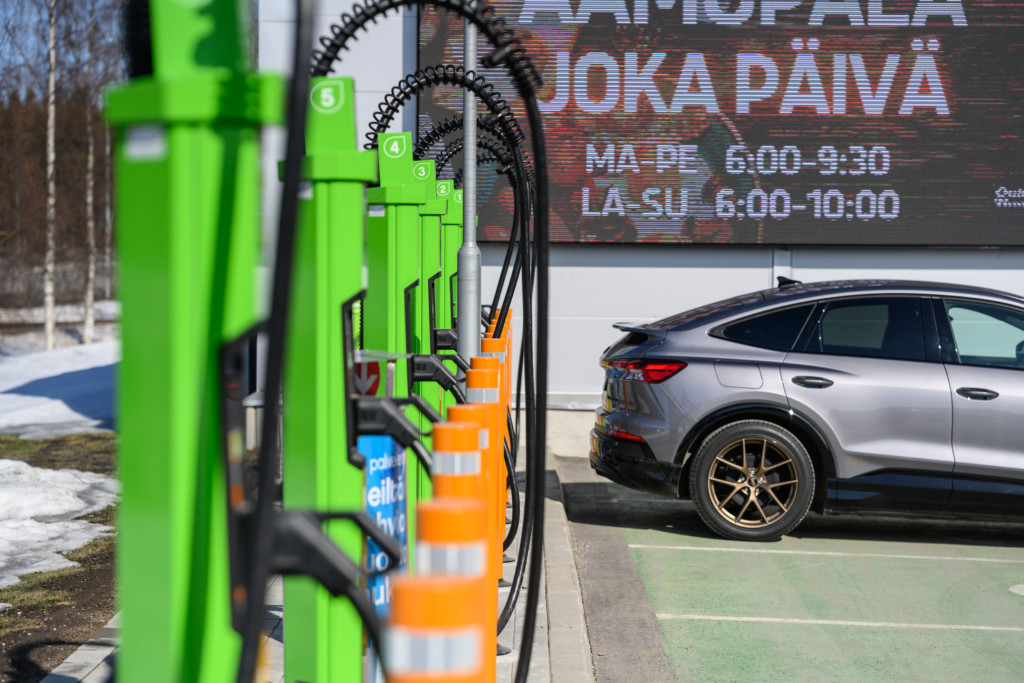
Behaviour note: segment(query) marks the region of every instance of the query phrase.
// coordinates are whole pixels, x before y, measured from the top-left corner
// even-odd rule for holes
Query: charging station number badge
[[[437,186],[437,192],[438,196],[443,197],[447,196],[450,190],[450,186],[446,184],[441,184]]]
[[[385,155],[390,158],[395,159],[399,159],[405,154],[406,148],[406,139],[402,134],[387,138],[383,146]]]
[[[344,92],[340,83],[336,81],[328,81],[317,84],[312,90],[310,96],[310,103],[316,111],[322,114],[331,114],[335,113],[341,109],[344,103]]]
[[[429,162],[422,162],[414,166],[413,171],[414,177],[419,180],[423,180],[428,177],[430,168]]]

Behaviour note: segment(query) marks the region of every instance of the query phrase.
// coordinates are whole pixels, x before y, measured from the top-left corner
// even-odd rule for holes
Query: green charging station
[[[420,283],[420,212],[433,197],[424,181],[415,177],[410,133],[388,133],[378,139],[378,156],[380,186],[367,191],[368,204],[384,206],[384,216],[370,216],[367,226],[366,250],[367,260],[367,295],[363,303],[362,328],[364,349],[395,354],[394,397],[401,399],[409,395],[409,369],[405,357],[412,353],[415,295]],[[416,532],[416,506],[421,498],[421,467],[417,459],[407,450],[407,505],[408,537],[414,540]],[[415,568],[415,544],[410,543],[408,558],[409,568]],[[415,425],[419,423],[419,413],[410,407],[406,412]]]
[[[440,225],[441,217],[447,212],[447,202],[436,195],[435,161],[431,160],[413,162],[413,179],[423,185],[428,199],[419,209],[420,218],[419,281],[414,299],[413,316],[412,352],[418,354],[429,354],[433,352],[431,344],[432,331],[430,314],[431,304],[430,295],[433,289],[429,282],[440,273],[441,229]],[[431,407],[440,412],[442,388],[437,382],[414,382],[413,391],[424,398]],[[420,499],[432,498],[432,486],[428,475],[421,466],[417,471],[416,487]],[[430,423],[426,416],[420,414],[418,423],[423,433],[430,431]]]
[[[300,205],[283,392],[283,460],[284,504],[286,509],[339,510],[355,511],[363,509],[364,472],[349,460],[346,413],[349,391],[341,325],[342,306],[362,292],[365,221],[365,185],[377,181],[376,153],[357,149],[352,79],[319,77],[311,79],[303,178],[306,183]],[[285,672],[287,681],[354,681],[362,669],[363,625],[351,602],[334,598],[311,577],[289,576],[284,579],[285,605]],[[363,552],[363,533],[348,520],[327,521],[327,535],[359,565]]]
[[[222,342],[236,337],[255,323],[254,276],[259,250],[259,126],[283,121],[281,79],[254,75],[247,61],[247,17],[239,3],[220,2],[205,5],[154,0],[148,4],[148,25],[134,27],[149,40],[130,45],[133,79],[107,94],[107,119],[116,132],[117,202],[123,320],[118,399],[120,442],[118,468],[123,488],[119,513],[118,590],[122,622],[116,676],[126,681],[223,681],[231,679],[237,666],[241,640],[232,628],[229,593],[226,486],[221,451],[218,355]]]
[[[457,302],[457,285],[458,253],[463,241],[463,193],[461,189],[455,189],[453,181],[445,180],[437,183],[437,194],[449,197],[447,211],[441,218],[441,274],[437,286],[438,305],[437,314],[437,328],[456,330]],[[454,398],[446,392],[442,397],[442,413],[446,414],[447,408],[455,403]],[[453,349],[449,354],[455,354]]]

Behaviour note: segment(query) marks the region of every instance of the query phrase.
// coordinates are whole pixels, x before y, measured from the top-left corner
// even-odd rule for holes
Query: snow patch
[[[100,536],[113,531],[112,527],[90,523],[76,518],[114,505],[119,491],[118,481],[101,474],[71,470],[48,470],[34,467],[19,461],[0,459],[0,588],[18,583],[22,575],[71,567],[77,564],[59,554],[76,549]]]
[[[115,367],[120,357],[120,344],[117,340],[10,356],[0,356],[0,433],[12,433],[38,438],[94,431],[111,431],[114,418],[114,387]]]
[[[0,324],[43,324],[45,320],[45,307],[31,307],[29,308],[0,308]],[[102,300],[94,302],[94,321],[99,322],[110,322],[119,320],[121,315],[121,305],[119,301],[109,300]],[[55,323],[59,324],[84,321],[85,315],[84,304],[72,304],[70,305],[58,305],[54,307]]]

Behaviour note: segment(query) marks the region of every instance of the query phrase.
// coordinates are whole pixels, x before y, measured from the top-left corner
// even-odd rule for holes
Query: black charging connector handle
[[[417,427],[408,419],[395,401],[385,397],[358,397],[355,402],[356,406],[356,430],[359,435],[379,435],[390,436],[404,448],[411,448],[428,473],[432,472],[433,464],[429,453],[418,439],[421,435]]]
[[[350,521],[357,525],[367,538],[373,541],[377,546],[387,557],[389,561],[387,566],[381,571],[366,572],[366,576],[375,576],[385,572],[398,565],[401,560],[401,548],[397,541],[385,532],[364,512],[318,512],[313,514],[322,522],[330,520],[341,519]]]
[[[432,328],[433,333],[432,338],[432,350],[435,354],[438,351],[456,351],[458,342],[457,331],[453,329]]]
[[[347,597],[354,606],[378,649],[383,646],[381,622],[361,582],[364,576],[357,565],[323,532],[321,515],[310,511],[283,511],[273,517],[274,548],[270,560],[270,572],[285,575],[299,575],[312,577],[333,595]]]
[[[435,382],[453,395],[458,403],[466,403],[466,398],[459,386],[459,378],[454,374],[443,364],[441,356],[425,354],[417,354],[412,357],[412,372],[413,380],[417,382]]]
[[[408,397],[396,398],[391,398],[395,403],[401,406],[410,405],[418,409],[420,413],[432,423],[437,423],[443,421],[442,415],[435,409],[421,396],[417,394],[413,394]]]

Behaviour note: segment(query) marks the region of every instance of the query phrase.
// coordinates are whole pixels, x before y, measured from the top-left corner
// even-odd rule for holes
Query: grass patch
[[[107,534],[63,555],[81,566],[53,571],[24,575],[19,583],[0,590],[0,601],[13,606],[0,613],[0,640],[13,633],[43,628],[50,614],[61,607],[74,605],[75,596],[74,585],[89,573],[113,562],[116,534]],[[0,435],[0,458],[19,460],[33,466],[48,469],[76,469],[114,476],[116,469],[116,439],[113,434],[99,433],[64,436],[50,439],[26,440],[14,436]],[[117,514],[115,505],[78,518],[92,523],[115,527]]]
[[[74,593],[64,588],[74,586],[80,576],[91,571],[98,565],[112,563],[117,536],[112,533],[97,538],[78,548],[62,554],[80,566],[51,571],[22,575],[20,583],[0,589],[0,603],[10,603],[12,607],[0,613],[0,639],[15,632],[41,628],[49,612],[61,606],[74,604]],[[112,506],[80,518],[94,523],[112,526],[116,517],[116,508]]]
[[[22,461],[36,467],[48,469],[76,469],[114,476],[116,469],[116,439],[113,433],[91,433],[36,440],[22,439],[16,436],[0,435],[0,458],[4,458]]]

